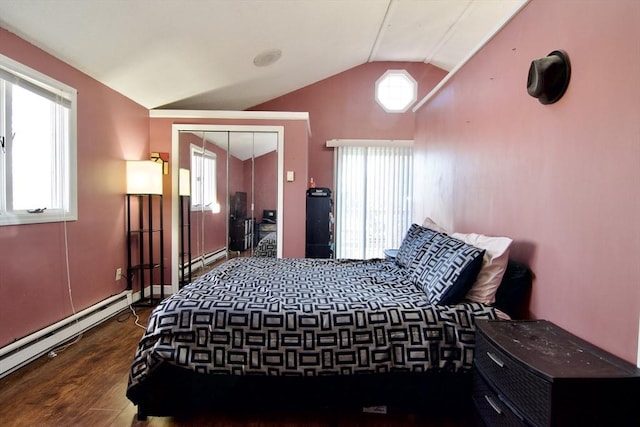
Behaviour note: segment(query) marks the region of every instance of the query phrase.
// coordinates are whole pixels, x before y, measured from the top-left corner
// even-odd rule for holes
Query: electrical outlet
[[[115,280],[117,281],[121,280],[122,276],[122,268],[117,268],[116,271],[115,276]]]

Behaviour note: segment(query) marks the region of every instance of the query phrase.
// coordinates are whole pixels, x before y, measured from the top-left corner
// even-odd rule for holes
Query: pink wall
[[[534,0],[449,82],[441,92],[418,111],[416,135],[416,199],[415,220],[430,216],[452,230],[509,236],[515,239],[513,257],[528,263],[536,275],[530,309],[532,317],[545,318],[634,363],[636,359],[640,305],[640,191],[636,188],[640,180],[640,25],[640,2],[633,0],[573,2],[567,1]],[[566,96],[555,104],[544,106],[526,93],[527,74],[531,59],[541,57],[556,49],[566,49],[571,60],[572,76]]]
[[[202,119],[150,118],[150,131],[151,151],[171,152],[171,133],[173,124],[200,124],[266,126],[284,126],[284,171],[295,171],[297,177],[307,176],[308,140],[308,122],[304,120],[256,120]],[[298,177],[294,182],[285,182],[283,198],[284,207],[283,218],[283,257],[304,257],[305,251],[305,217],[304,213],[306,181]],[[167,228],[171,223],[171,190],[170,179],[166,178],[164,183],[165,205],[165,219]],[[240,171],[238,175],[234,175],[230,181],[230,192],[241,191],[244,187],[244,174],[241,166],[232,169]],[[170,253],[170,241],[165,242],[167,258]],[[170,270],[170,262],[166,260],[167,270]],[[170,160],[170,168],[173,166]]]
[[[12,34],[0,28],[0,53],[78,89],[78,137],[77,141],[78,171],[78,220],[67,224],[71,292],[76,312],[110,296],[125,291],[126,280],[115,281],[115,271],[118,267],[126,269],[125,192],[125,159],[140,159],[149,156],[148,111],[112,90]],[[42,224],[0,227],[0,246],[6,249],[0,260],[0,346],[54,323],[72,314],[67,283],[63,223]]]
[[[388,114],[375,102],[375,82],[389,69],[406,69],[418,83],[418,100],[427,94],[445,75],[444,71],[436,67],[422,63],[384,62],[375,62],[362,65],[252,108],[252,110],[281,111],[306,111],[310,113],[311,135],[309,143],[309,177],[313,177],[317,186],[332,188],[334,184],[334,164],[333,149],[326,148],[326,141],[333,139],[413,139],[415,114],[410,111],[402,114]]]
[[[252,174],[254,177],[253,182],[255,194],[253,194],[254,214],[257,224],[262,220],[262,213],[263,209],[277,209],[277,151],[272,152],[255,158],[252,165],[252,160],[248,159],[243,162],[244,170],[244,179],[245,185],[244,190],[247,194],[248,210],[249,212],[252,195],[252,190],[251,186],[252,180]]]
[[[277,210],[277,152],[274,151],[255,158],[254,167],[255,177],[255,193],[254,197],[256,221],[262,221],[262,214],[264,209]]]
[[[229,179],[229,196],[233,195],[237,192],[247,192],[247,200],[249,200],[250,187],[245,183],[251,178],[246,176],[244,162],[240,159],[231,155],[229,159],[230,164]]]

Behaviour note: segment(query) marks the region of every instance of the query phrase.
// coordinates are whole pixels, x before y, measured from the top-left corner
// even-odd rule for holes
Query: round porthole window
[[[376,101],[383,107],[385,111],[392,113],[401,113],[406,112],[411,105],[417,100],[417,83],[407,71],[403,70],[388,70],[376,81],[375,92]]]

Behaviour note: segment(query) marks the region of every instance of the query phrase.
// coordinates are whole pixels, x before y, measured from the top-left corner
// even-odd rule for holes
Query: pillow
[[[456,304],[463,300],[466,294],[475,280],[482,265],[483,256],[485,251],[443,234],[439,233],[433,239],[425,255],[421,257],[411,273],[411,281],[424,291],[431,303],[442,305]]]
[[[411,265],[415,262],[417,257],[421,257],[423,253],[427,250],[431,241],[438,233],[434,231],[416,224],[412,224],[402,242],[395,259],[397,264],[402,267],[411,268]]]
[[[423,222],[422,226],[438,232],[441,233],[446,234],[450,234],[447,230],[436,223],[429,217],[428,218],[427,216]]]
[[[485,250],[482,267],[475,282],[465,297],[472,301],[488,304],[493,304],[495,301],[495,296],[507,266],[509,255],[509,251],[512,239],[505,237],[491,237],[475,233],[463,234],[454,232],[451,236],[473,246]]]

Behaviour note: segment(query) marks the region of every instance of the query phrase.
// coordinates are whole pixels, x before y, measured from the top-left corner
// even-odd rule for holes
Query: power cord
[[[132,305],[129,305],[128,307],[130,311],[126,312],[122,312],[117,318],[118,323],[123,323],[129,320],[132,316],[135,318],[134,323],[137,326],[145,330],[147,329],[146,326],[142,325],[140,322],[140,318],[136,311],[135,310]]]
[[[73,299],[70,275],[69,250],[68,235],[66,212],[63,207],[63,227],[65,254],[65,261],[68,295],[70,304],[76,325],[79,325],[79,321],[77,317],[77,313]],[[52,349],[48,354],[48,358],[53,358],[65,350],[72,345],[80,341],[83,337],[83,333],[79,333],[73,340],[64,345]]]
[[[134,320],[135,325],[143,329],[144,330],[148,329],[147,328],[141,324],[139,322],[140,319],[139,316],[134,309],[132,305],[129,305],[129,307],[135,318],[135,322]]]

